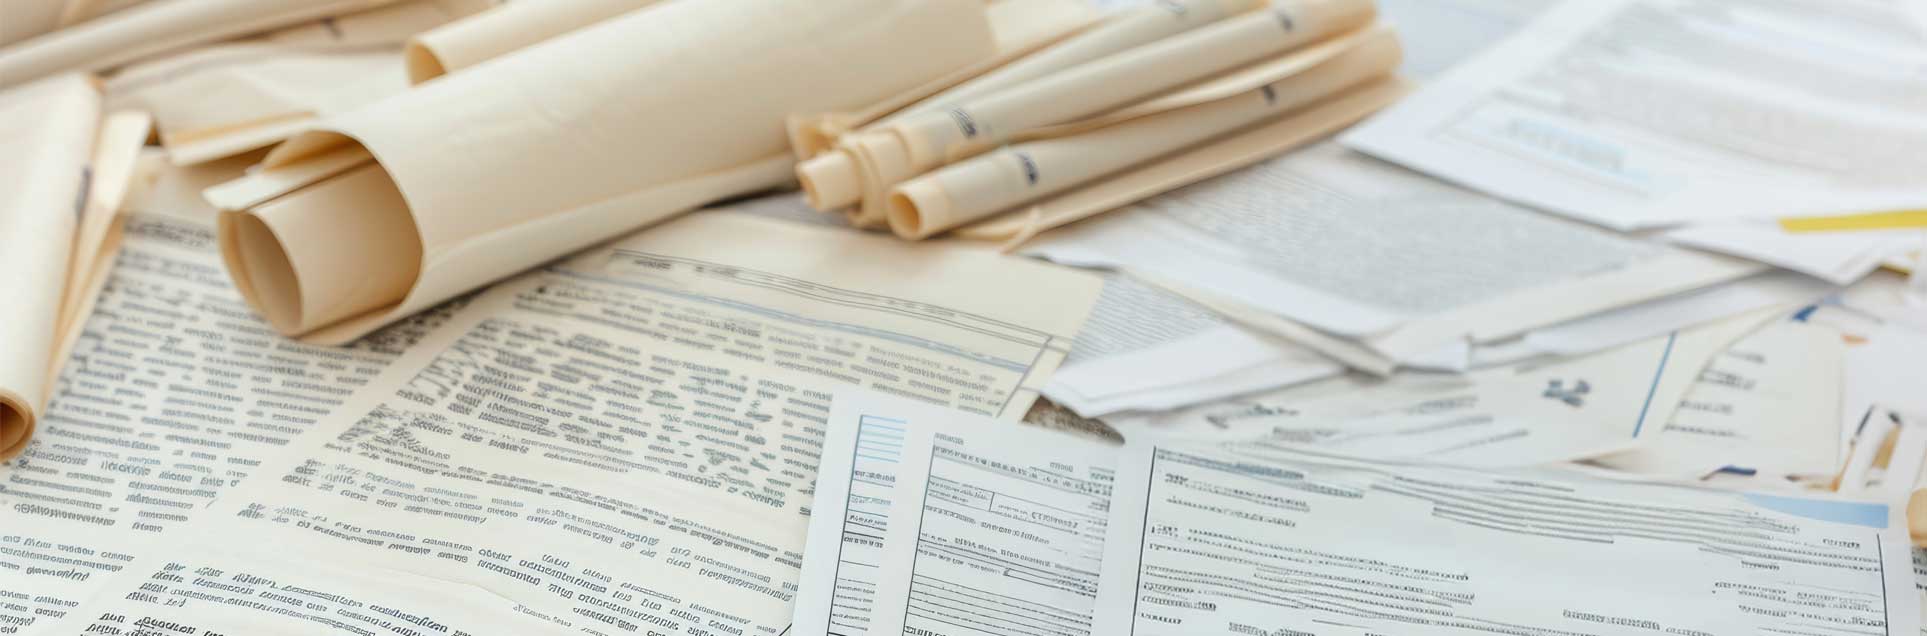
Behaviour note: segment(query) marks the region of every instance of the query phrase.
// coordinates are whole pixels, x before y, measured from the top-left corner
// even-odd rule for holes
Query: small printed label
[[[950,115],[966,138],[974,138],[978,133],[978,128],[974,120],[969,113],[960,108],[956,108],[949,111]]]

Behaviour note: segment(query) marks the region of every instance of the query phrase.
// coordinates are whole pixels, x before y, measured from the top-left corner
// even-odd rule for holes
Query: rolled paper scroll
[[[0,458],[13,458],[24,449],[53,387],[49,373],[59,334],[59,323],[79,212],[100,117],[100,95],[90,79],[70,74],[29,84],[0,94],[0,144],[10,151],[0,155],[0,256],[0,270],[9,281],[0,321]]]
[[[1265,6],[1269,0],[1169,0],[1127,11],[1070,37],[1057,40],[1075,29],[1081,29],[1094,15],[1056,10],[1059,4],[1029,0],[1005,0],[992,7],[993,26],[1000,35],[1000,48],[1013,55],[940,88],[918,96],[916,101],[891,103],[859,113],[835,114],[798,121],[791,138],[799,159],[808,159],[831,150],[836,138],[865,126],[885,124],[923,112],[940,111],[979,96]],[[825,210],[855,203],[855,199],[819,200],[811,202],[816,209]],[[1072,0],[1070,6],[1089,10],[1087,2]],[[1046,45],[1040,50],[1028,50],[1035,45]]]
[[[910,176],[920,174],[1007,142],[1032,129],[1064,124],[1139,102],[1152,96],[1364,27],[1376,16],[1371,0],[1297,0],[1250,12],[972,98],[899,118],[847,143],[850,170],[829,171],[819,168],[842,168],[831,160],[801,169],[806,193],[822,192],[875,194]],[[880,200],[868,198],[856,221],[874,218]]]
[[[0,49],[0,88],[65,71],[101,71],[171,50],[251,34],[325,17],[370,9],[396,0],[155,0]]]
[[[534,0],[507,3],[457,22],[420,34],[408,43],[404,55],[409,82],[418,83],[473,66],[484,61],[628,12],[654,4],[659,0]]]
[[[1090,182],[1302,108],[1373,80],[1389,76],[1401,59],[1397,39],[1386,31],[1377,31],[1329,59],[1278,80],[1235,95],[1147,115],[1076,133],[1017,144],[949,165],[899,184],[891,193],[889,221],[892,231],[905,239],[921,239],[998,214],[1014,207],[1066,192]]]
[[[419,86],[403,95],[339,116],[275,149],[257,174],[208,190],[209,200],[223,209],[219,242],[241,294],[278,330],[312,342],[343,343],[447,298],[594,243],[723,198],[789,184],[794,161],[786,149],[785,118],[791,113],[835,111],[877,101],[995,54],[981,0],[675,0],[619,16]]]

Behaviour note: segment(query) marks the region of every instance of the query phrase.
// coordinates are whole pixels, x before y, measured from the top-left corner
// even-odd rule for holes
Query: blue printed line
[[[1677,338],[1678,332],[1676,331],[1670,334],[1657,369],[1653,377],[1649,392],[1641,411],[1632,436],[1636,439],[1640,434],[1655,396]]]

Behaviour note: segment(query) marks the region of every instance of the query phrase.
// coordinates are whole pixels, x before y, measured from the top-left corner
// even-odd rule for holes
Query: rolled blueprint
[[[1124,106],[1325,39],[1358,29],[1370,23],[1376,14],[1371,0],[1292,0],[1261,11],[1247,13],[969,99],[905,117],[856,138],[849,145],[855,170],[838,170],[836,165],[813,166],[832,170],[804,171],[805,193],[848,193],[887,188],[898,181],[1008,142],[1028,130],[1070,122]]]
[[[1400,47],[1391,33],[1381,31],[1318,65],[1240,94],[1135,118],[1078,133],[1017,144],[947,166],[897,185],[889,200],[889,221],[892,231],[905,239],[920,239],[988,217],[1013,207],[1064,192],[1091,181],[1291,112],[1391,73],[1400,60]]]
[[[0,49],[0,88],[65,71],[98,71],[178,48],[240,36],[325,17],[369,9],[395,0],[156,0]]]
[[[720,199],[789,184],[793,161],[786,148],[785,116],[795,112],[826,112],[873,102],[994,54],[981,0],[673,0],[647,10],[631,12],[420,86],[399,96],[336,118],[274,150],[256,175],[208,190],[209,200],[225,210],[219,226],[224,257],[241,293],[277,330],[314,342],[343,343],[447,298],[590,244]]]
[[[531,0],[510,2],[460,21],[421,34],[410,41],[404,52],[409,81],[419,83],[450,73],[618,15],[653,4],[659,0]]]
[[[0,323],[0,458],[10,458],[22,452],[52,389],[48,373],[59,336],[58,327],[81,198],[100,117],[100,97],[93,83],[81,75],[55,77],[0,94],[0,146],[8,149],[0,158],[0,269],[8,282]]]
[[[407,0],[385,7],[332,19],[325,27],[313,22],[241,41],[211,45],[122,68],[106,83],[108,109],[136,108],[153,114],[161,141],[172,161],[181,166],[206,162],[270,146],[317,124],[323,118],[403,92],[410,87],[402,71],[401,46],[414,34],[460,18],[469,7],[437,0]]]
[[[872,122],[882,124],[920,113],[943,110],[973,98],[1236,15],[1267,5],[1269,0],[1169,0],[1127,11],[1097,26],[1032,53],[1025,53],[945,87],[942,92],[912,105],[897,104],[890,111],[835,115],[799,122],[792,141],[799,158],[806,159],[830,150],[836,137]],[[1029,0],[1005,0],[992,8],[993,27],[1000,11],[1024,10],[1018,19],[1031,18],[1040,2]],[[1014,46],[999,48],[1018,49],[1028,40],[1056,39],[1048,32],[1027,31],[1021,27],[1012,28]],[[854,196],[830,200],[812,199],[812,205],[818,209],[830,209],[855,203]],[[1073,7],[1089,8],[1083,0],[1072,0]],[[1022,20],[1017,24],[1028,25],[1032,20]],[[819,196],[805,188],[810,197]]]

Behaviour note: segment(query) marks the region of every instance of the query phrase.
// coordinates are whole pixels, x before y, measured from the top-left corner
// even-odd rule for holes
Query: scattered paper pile
[[[0,633],[852,635],[1921,633],[1927,530],[1927,273],[1927,4],[1804,0],[515,0],[0,0],[0,266],[12,282],[0,336]]]

